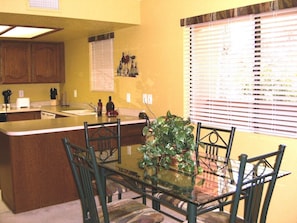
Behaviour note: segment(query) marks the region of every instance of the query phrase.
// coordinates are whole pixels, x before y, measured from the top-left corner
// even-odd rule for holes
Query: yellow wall
[[[164,114],[168,109],[177,114],[183,114],[183,36],[182,29],[179,25],[180,18],[183,18],[250,4],[255,4],[265,1],[247,0],[228,1],[214,0],[204,1],[198,0],[176,1],[170,0],[141,0],[141,26],[129,28],[115,32],[115,38],[114,42],[115,50],[115,69],[118,64],[122,52],[128,52],[137,56],[139,72],[139,76],[135,78],[115,77],[115,92],[109,93],[100,92],[95,93],[88,90],[88,69],[87,46],[86,39],[69,42],[66,43],[66,54],[67,56],[66,65],[68,77],[66,83],[65,89],[70,92],[71,97],[70,100],[76,101],[72,96],[73,89],[78,89],[78,97],[76,100],[81,100],[80,96],[89,100],[95,103],[98,98],[102,98],[104,103],[106,103],[108,95],[112,95],[115,103],[117,107],[127,107],[145,109],[151,117],[153,115],[147,110],[151,110],[158,116]],[[292,174],[278,181],[272,200],[267,223],[292,222],[297,222],[297,213],[294,205],[297,198],[297,194],[294,189],[297,182],[296,172],[297,168],[296,155],[297,144],[296,139],[293,139],[241,132],[237,131],[235,138],[232,154],[233,157],[237,157],[241,153],[246,153],[252,156],[258,154],[267,152],[272,150],[276,150],[280,143],[286,144],[287,147],[281,169],[290,170]],[[147,108],[142,102],[142,93],[149,93],[153,94],[153,104]],[[131,104],[125,102],[126,93],[131,93]],[[75,55],[77,51],[81,55]]]
[[[196,0],[181,1],[177,0],[134,0],[140,2],[141,12],[141,25],[139,26],[120,30],[115,32],[114,48],[115,70],[121,57],[121,52],[128,52],[136,55],[140,74],[137,78],[115,77],[115,92],[89,92],[89,66],[87,37],[69,41],[65,43],[66,66],[66,84],[61,86],[61,92],[67,92],[69,102],[91,102],[96,103],[100,97],[105,105],[109,95],[113,96],[116,107],[127,107],[145,109],[151,117],[150,109],[156,116],[163,115],[168,110],[176,114],[183,115],[183,36],[182,29],[179,25],[180,19],[210,12],[224,10],[230,8],[263,2],[263,0],[238,0],[234,1],[210,0],[206,1]],[[282,168],[293,173],[289,176],[278,180],[269,212],[267,223],[292,222],[297,222],[297,214],[295,206],[297,195],[294,189],[297,184],[296,172],[297,168],[296,155],[297,143],[296,139],[283,138],[257,134],[253,134],[237,131],[231,156],[236,157],[241,153],[246,153],[250,155],[255,155],[277,149],[278,144],[282,143],[287,145]],[[142,102],[142,93],[153,93],[153,104],[147,108]],[[65,0],[63,4],[65,8],[71,9],[73,1]],[[125,102],[126,93],[131,93],[131,103]],[[73,89],[77,89],[78,97],[73,98]],[[110,13],[114,13],[114,10],[106,10]],[[48,97],[44,90],[44,98]],[[3,86],[0,86],[1,91]]]
[[[23,90],[24,92],[24,97],[29,97],[32,103],[33,102],[46,101],[50,101],[50,88],[56,88],[58,91],[58,98],[60,95],[60,85],[56,83],[51,83],[53,84],[9,84],[1,85],[0,83],[0,94],[1,92],[0,99],[0,104],[4,103],[4,98],[1,93],[5,90],[9,89],[13,92],[10,98],[10,103],[15,103],[17,98],[19,97],[19,90]]]

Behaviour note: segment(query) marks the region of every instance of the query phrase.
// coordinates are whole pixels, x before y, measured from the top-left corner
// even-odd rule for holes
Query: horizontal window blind
[[[185,90],[186,100],[185,104],[186,112],[193,122],[201,121],[206,124],[224,127],[235,126],[239,129],[252,132],[292,137],[297,138],[297,26],[297,14],[294,10],[287,11],[253,15],[231,19],[191,26],[184,28],[184,56]]]
[[[108,39],[104,39],[95,41],[89,41],[90,63],[90,72],[91,70],[90,85],[91,91],[114,91],[114,81],[113,46],[113,38]]]

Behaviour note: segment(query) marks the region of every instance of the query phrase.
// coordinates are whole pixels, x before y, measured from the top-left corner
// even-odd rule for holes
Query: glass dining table
[[[162,201],[155,195],[160,193],[168,195],[186,204],[186,212],[188,223],[195,223],[197,215],[220,207],[220,200],[227,199],[235,193],[236,187],[236,182],[238,175],[239,161],[231,159],[227,161],[218,157],[214,159],[210,157],[199,155],[199,164],[203,169],[203,173],[195,173],[191,174],[178,171],[174,165],[169,169],[164,169],[160,168],[156,173],[151,172],[139,167],[138,162],[144,155],[137,150],[141,145],[121,146],[121,163],[113,162],[98,163],[100,171],[100,176],[103,183],[103,188],[105,185],[106,177],[121,176],[120,183],[132,190],[140,194],[143,198],[143,203],[148,198],[152,199],[152,204],[153,208],[157,209]],[[283,171],[279,171],[279,178],[290,173]]]

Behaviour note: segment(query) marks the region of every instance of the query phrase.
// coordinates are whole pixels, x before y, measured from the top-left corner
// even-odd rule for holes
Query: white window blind
[[[283,12],[260,14],[214,22],[210,23],[185,27],[184,45],[185,53],[184,57],[185,67],[185,93],[186,97],[185,112],[193,122],[201,121],[206,124],[224,127],[236,126],[239,130],[297,138],[297,126],[297,12],[287,10]]]
[[[93,41],[89,43],[90,51],[89,49],[90,55],[90,66],[91,76],[90,81],[91,91],[114,91],[114,72],[113,49],[113,38],[109,39],[106,39],[98,41]]]

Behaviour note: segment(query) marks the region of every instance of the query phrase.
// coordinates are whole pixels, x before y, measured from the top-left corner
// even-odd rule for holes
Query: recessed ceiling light
[[[0,25],[0,37],[11,38],[25,38],[30,39],[35,38],[39,36],[44,35],[51,32],[57,31],[60,29],[51,28],[35,27],[17,26],[6,26],[9,28],[4,29],[4,26]],[[2,26],[4,31],[1,32],[1,30]]]

